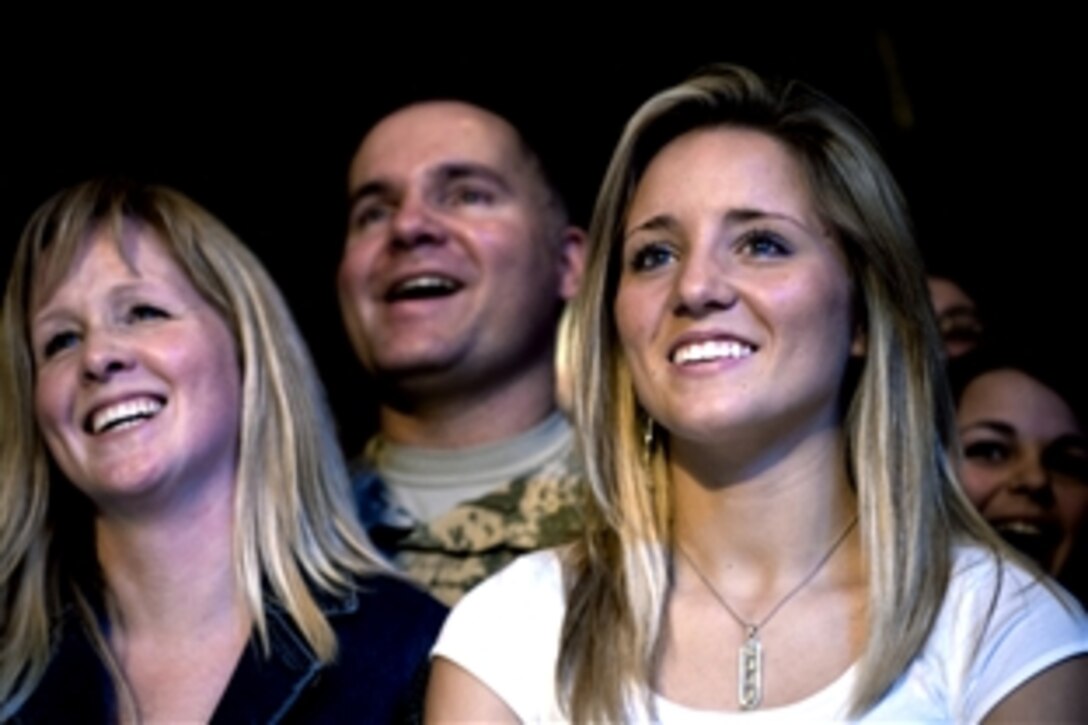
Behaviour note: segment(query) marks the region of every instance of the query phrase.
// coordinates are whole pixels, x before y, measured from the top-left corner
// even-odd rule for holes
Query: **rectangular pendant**
[[[752,710],[758,707],[762,699],[762,648],[757,634],[751,633],[748,638],[738,650],[738,702],[741,710]]]

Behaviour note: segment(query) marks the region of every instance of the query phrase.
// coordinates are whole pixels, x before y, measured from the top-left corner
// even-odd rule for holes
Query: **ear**
[[[866,331],[862,325],[856,325],[850,347],[850,353],[852,357],[859,358],[864,358],[867,353],[868,344]]]
[[[577,226],[566,226],[563,231],[560,243],[559,266],[559,297],[565,301],[571,300],[575,295],[580,287],[584,271],[587,242],[587,233]]]

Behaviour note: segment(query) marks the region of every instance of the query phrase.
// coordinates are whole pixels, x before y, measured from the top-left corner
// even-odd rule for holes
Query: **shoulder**
[[[554,673],[565,606],[561,563],[556,549],[548,549],[521,556],[503,570],[472,590],[457,604],[446,623],[434,649],[434,655],[446,658],[470,673],[493,691],[522,718],[531,717],[531,713],[554,712]]]
[[[429,668],[429,653],[447,612],[446,608],[416,586],[395,576],[383,573],[360,577],[353,592],[324,605],[325,613],[337,639],[337,653],[333,662],[323,667],[311,685],[292,707],[291,719],[302,722],[394,722],[417,719]]]
[[[923,651],[911,670],[917,682],[927,681],[931,689],[941,688],[952,718],[976,722],[986,715],[999,701],[1028,680],[1058,662],[1088,652],[1088,620],[1076,601],[1053,583],[1010,560],[979,546],[965,546],[955,549],[954,565],[942,607]]]
[[[927,640],[898,681],[868,717],[879,720],[929,720],[979,722],[1003,698],[1036,675],[1055,664],[1088,651],[1088,623],[1080,606],[1052,583],[995,552],[976,544],[954,548],[952,570],[945,595]]]
[[[501,607],[507,604],[530,605],[534,610],[551,609],[563,610],[562,568],[557,548],[539,550],[520,556],[498,572],[487,579],[467,594],[454,609],[459,619],[475,612]]]
[[[87,634],[86,627],[72,607],[65,607],[58,619],[52,635],[54,639],[50,660],[37,686],[20,709],[13,714],[11,723],[65,722],[104,723],[112,721],[116,716],[113,686],[107,669]]]
[[[374,649],[383,645],[398,649],[407,647],[409,651],[428,651],[447,615],[448,609],[412,582],[391,574],[380,573],[359,578],[353,596],[345,602],[343,608],[330,611],[330,620],[340,639],[366,636],[368,649]],[[347,644],[341,641],[342,648]]]
[[[1040,573],[1030,571],[1016,562],[977,546],[964,546],[956,548],[952,572],[938,624],[949,626],[971,614],[984,615],[975,617],[977,634],[985,642],[1003,633],[1029,631],[1036,637],[1068,643],[1071,653],[1084,646],[1088,637],[1088,621],[1081,606],[1059,586]]]

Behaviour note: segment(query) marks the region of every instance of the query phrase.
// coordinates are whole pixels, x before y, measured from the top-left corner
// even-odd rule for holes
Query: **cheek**
[[[767,308],[772,311],[782,310],[799,330],[820,336],[826,341],[820,346],[826,350],[830,341],[842,342],[848,350],[852,345],[854,338],[851,304],[850,285],[844,274],[834,274],[830,269],[814,277],[808,278],[798,275],[792,275],[784,280],[782,284],[772,287],[774,291],[767,299]]]
[[[65,378],[54,369],[39,375],[35,381],[34,398],[34,414],[39,433],[51,458],[60,465],[66,474],[71,472],[66,464],[70,459],[66,453],[75,442],[72,437],[74,431],[71,426],[70,420],[73,413],[73,398],[64,382]]]
[[[53,371],[38,374],[34,386],[34,410],[38,426],[48,438],[56,432],[67,406],[65,400],[69,397],[65,391],[60,377]]]
[[[1064,526],[1067,531],[1083,530],[1088,524],[1088,483],[1077,481],[1066,481],[1055,487],[1057,497],[1058,511]],[[1083,535],[1088,535],[1086,531]]]
[[[541,279],[547,276],[550,259],[543,241],[533,234],[530,229],[509,220],[490,220],[479,222],[464,230],[460,236],[466,240],[467,254],[476,256],[479,264],[486,268],[487,272],[498,277],[500,281],[515,284],[539,284]]]
[[[638,295],[628,286],[621,284],[617,294],[613,308],[613,314],[621,348],[625,357],[629,361],[637,361],[646,337],[645,328],[646,324],[638,307]]]
[[[349,241],[345,247],[337,273],[337,282],[339,290],[342,296],[354,296],[360,291],[368,287],[368,282],[374,266],[374,245],[361,240]]]
[[[216,437],[235,439],[240,431],[242,403],[242,374],[232,338],[224,330],[221,335],[209,335],[209,340],[218,339],[220,343],[207,347],[201,355],[179,356],[175,367],[178,376],[191,381],[191,402],[195,407],[192,413],[202,421],[201,426],[215,432]]]
[[[361,245],[348,245],[337,271],[337,292],[342,316],[348,329],[357,333],[362,322],[361,318],[366,308],[365,304],[368,298],[367,291],[377,289],[376,285],[368,284],[371,265],[371,256],[367,250],[360,249]]]
[[[965,461],[962,465],[960,471],[963,488],[968,497],[978,510],[983,511],[987,503],[1000,488],[1002,477],[1001,472],[988,468],[979,466],[969,461]]]

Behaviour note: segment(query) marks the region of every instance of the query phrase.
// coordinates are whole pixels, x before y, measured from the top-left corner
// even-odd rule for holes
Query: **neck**
[[[245,620],[244,609],[233,570],[233,505],[228,490],[220,495],[181,510],[155,516],[127,517],[101,513],[96,522],[96,545],[113,613],[115,633],[126,637],[152,632],[158,638],[193,637],[195,633],[232,621],[237,625]]]
[[[484,390],[450,386],[457,389],[413,395],[407,392],[396,400],[385,401],[380,412],[380,432],[385,439],[394,443],[419,447],[456,449],[493,443],[527,431],[555,410],[554,373],[550,363],[522,371],[513,380],[495,382]]]
[[[804,574],[857,514],[856,497],[844,470],[841,439],[838,429],[831,429],[806,439],[785,456],[732,466],[714,467],[704,457],[688,455],[683,446],[673,446],[670,468],[676,503],[675,538],[712,578],[729,577],[741,587],[748,586],[753,590],[774,590]]]

